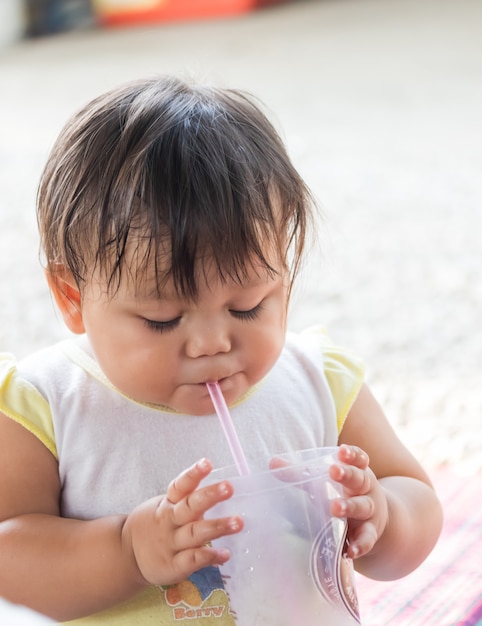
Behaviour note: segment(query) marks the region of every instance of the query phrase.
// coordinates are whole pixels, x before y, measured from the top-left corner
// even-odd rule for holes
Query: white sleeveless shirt
[[[194,416],[177,413],[164,407],[142,404],[121,394],[106,378],[95,361],[80,346],[77,340],[66,340],[17,362],[9,355],[0,355],[0,411],[24,426],[42,441],[58,459],[61,484],[61,516],[83,520],[121,513],[126,514],[143,501],[166,492],[168,483],[183,470],[202,457],[208,457],[216,467],[231,465],[233,461],[216,415]],[[267,376],[231,408],[232,418],[251,469],[259,468],[259,461],[284,452],[322,446],[336,446],[342,424],[363,382],[363,364],[355,356],[331,344],[319,328],[299,334],[288,334],[281,356]],[[143,621],[141,614],[124,623],[119,613],[115,619],[77,620],[78,624],[131,623],[139,626],[149,623],[171,623],[164,621]],[[232,621],[215,620],[221,626]]]

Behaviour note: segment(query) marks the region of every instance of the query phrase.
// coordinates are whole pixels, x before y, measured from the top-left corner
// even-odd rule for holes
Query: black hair
[[[68,122],[54,145],[41,179],[38,194],[38,217],[43,251],[50,271],[60,266],[68,269],[79,287],[83,286],[95,270],[101,272],[109,290],[115,290],[124,271],[132,271],[126,264],[126,252],[134,246],[140,262],[134,271],[142,272],[151,262],[155,267],[158,286],[169,276],[182,296],[196,297],[196,271],[205,259],[213,261],[221,277],[241,281],[254,262],[271,274],[277,272],[266,252],[266,246],[275,251],[293,278],[300,264],[312,203],[310,192],[291,162],[278,134],[254,98],[241,91],[189,83],[173,77],[166,76],[133,82],[110,91],[90,102]]]

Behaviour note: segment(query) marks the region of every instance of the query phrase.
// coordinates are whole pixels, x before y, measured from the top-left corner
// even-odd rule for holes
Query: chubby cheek
[[[130,341],[127,333],[106,333],[102,335],[90,336],[90,342],[97,361],[104,373],[112,384],[124,394],[140,402],[147,402],[167,404],[173,385],[173,379],[176,369],[174,353],[169,359],[160,359],[156,354],[153,341]]]
[[[252,342],[250,348],[250,352],[248,356],[250,364],[250,383],[254,384],[264,377],[274,365],[278,359],[282,351],[285,339],[284,332],[276,332],[262,335]]]
[[[171,361],[169,366],[165,363],[158,363],[147,355],[131,354],[131,357],[116,361],[111,360],[105,364],[105,374],[120,391],[138,401],[159,404],[168,404],[175,387],[172,377],[174,372],[174,365]]]

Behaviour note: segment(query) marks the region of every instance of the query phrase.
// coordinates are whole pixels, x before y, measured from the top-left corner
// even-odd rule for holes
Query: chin
[[[177,408],[175,409],[180,413],[188,415],[201,417],[204,416],[211,415],[215,413],[214,408],[210,400],[205,400],[207,401],[202,401],[196,404],[189,403],[189,405]]]
[[[209,395],[198,398],[198,400],[192,399],[185,403],[180,404],[176,409],[178,411],[185,414],[200,417],[215,414],[215,410],[210,398]],[[226,394],[225,399],[228,405],[232,402],[230,394]]]
[[[182,395],[177,398],[173,398],[173,402],[169,406],[178,413],[194,416],[202,416],[214,414],[214,409],[207,388],[203,385],[196,385],[195,388],[184,389]]]

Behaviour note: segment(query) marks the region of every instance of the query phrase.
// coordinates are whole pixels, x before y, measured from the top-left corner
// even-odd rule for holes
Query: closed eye
[[[262,303],[260,303],[251,309],[247,310],[236,310],[230,309],[231,315],[236,318],[241,320],[250,321],[255,320],[259,315],[262,309]]]
[[[182,317],[178,317],[171,320],[164,321],[152,320],[145,318],[144,322],[148,328],[152,329],[158,332],[165,333],[169,332],[175,329],[178,325]]]

